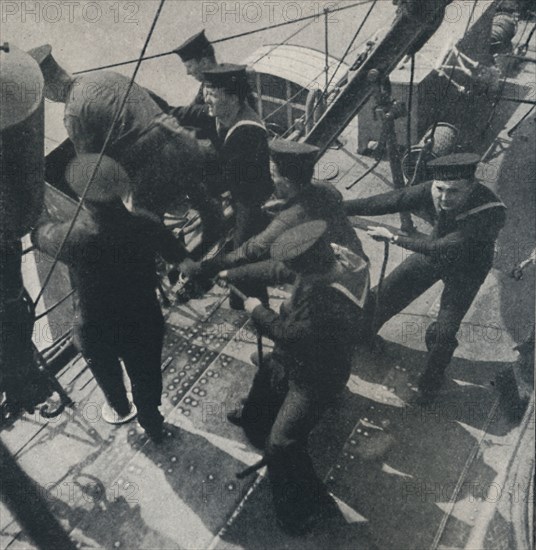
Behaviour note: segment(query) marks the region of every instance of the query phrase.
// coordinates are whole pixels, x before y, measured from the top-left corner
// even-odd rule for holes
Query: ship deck
[[[509,222],[502,234],[496,264],[467,315],[459,335],[460,344],[448,372],[449,379],[437,402],[429,408],[409,404],[425,362],[424,331],[439,307],[440,282],[382,328],[387,347],[382,355],[362,354],[356,356],[350,380],[339,404],[327,413],[311,436],[310,449],[316,467],[340,507],[340,516],[318,522],[311,533],[301,538],[289,538],[276,527],[265,470],[238,482],[234,474],[261,458],[238,429],[227,421],[226,415],[247,392],[255,371],[248,358],[256,348],[256,336],[245,314],[229,310],[226,291],[216,287],[202,299],[165,309],[168,331],[163,354],[165,441],[160,447],[147,440],[136,423],[111,427],[100,418],[103,397],[81,356],[75,358],[58,373],[58,379],[77,405],[53,421],[27,414],[0,434],[22,468],[37,482],[45,499],[72,539],[82,548],[224,549],[287,548],[419,549],[426,548],[463,548],[473,540],[487,540],[490,516],[499,508],[502,527],[494,542],[504,549],[512,547],[509,532],[512,489],[505,480],[522,439],[534,440],[533,404],[521,424],[511,424],[501,410],[494,384],[497,373],[518,357],[513,347],[526,336],[534,319],[534,277],[513,281],[508,271],[531,250],[535,239],[535,177],[519,177],[535,149],[534,116],[528,118],[511,137],[507,133],[529,108],[525,106],[503,112],[496,135],[479,145],[486,154],[479,173],[482,180],[500,194],[510,210]],[[366,180],[347,192],[346,187],[375,162],[371,158],[355,155],[357,137],[348,132],[343,135],[343,148],[330,150],[319,167],[319,174],[328,173],[335,162],[339,174],[330,181],[348,197],[364,196],[389,189],[390,176],[387,164],[382,162]],[[6,508],[0,507],[0,548],[11,550],[34,547]],[[357,229],[372,263],[372,279],[377,282],[384,248]],[[392,246],[388,272],[401,262],[406,252]],[[271,305],[275,308],[288,294],[285,288],[271,289]],[[386,216],[376,220],[397,227],[398,216]],[[524,79],[534,79],[533,65],[525,67]],[[419,231],[428,231],[426,223],[416,219]],[[535,460],[530,452],[523,459]]]

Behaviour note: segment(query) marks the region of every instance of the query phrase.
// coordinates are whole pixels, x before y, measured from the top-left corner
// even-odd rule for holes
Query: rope
[[[382,160],[385,149],[387,136],[387,130],[385,125],[383,125],[380,136],[378,142],[378,146],[376,151],[377,157],[374,164],[350,184],[346,186],[346,190],[350,190],[352,188],[358,183],[364,179],[365,177],[376,169]]]
[[[227,36],[211,41],[211,44],[215,44],[248,36],[258,33],[307,20],[318,18],[318,14],[316,14],[306,16],[299,18],[270,25],[253,30]],[[129,60],[87,69],[73,73],[75,75],[122,66],[126,65],[159,58],[174,54],[176,50],[172,50],[149,56],[143,56],[139,59]],[[334,13],[357,7],[369,3],[374,0],[362,0],[352,4],[330,10],[332,14]]]
[[[367,21],[376,5],[378,0],[374,0],[367,13],[364,17],[360,25],[357,30],[343,55],[338,64],[326,88],[325,93],[327,93],[327,90],[331,84],[349,52]]]
[[[529,35],[523,47],[524,49],[528,49],[528,47],[533,36],[536,31],[536,26],[535,24]],[[527,22],[528,24],[528,19]]]
[[[375,308],[374,317],[376,317],[378,311],[379,305],[380,295],[382,291],[383,284],[385,277],[387,266],[389,261],[390,247],[390,241],[384,241],[384,255],[380,274],[375,298]],[[372,324],[374,327],[374,322]]]
[[[281,45],[285,44],[290,40],[296,36],[311,25],[313,22],[312,20],[301,27],[295,32],[285,39],[281,44],[277,44],[275,45],[253,62],[253,65],[257,63],[265,57],[269,55],[274,51],[280,47]]]
[[[336,68],[326,86],[323,92],[324,99],[327,96],[328,90],[336,75],[356,40],[365,25],[373,10],[376,5],[378,0],[373,0],[372,4],[360,24],[346,50],[339,62]],[[312,114],[314,114],[321,104],[319,100],[314,107]]]
[[[53,262],[50,269],[47,274],[42,287],[35,301],[35,305],[37,305],[50,281],[61,254],[73,229],[77,218],[82,209],[85,198],[93,182],[99,168],[102,158],[111,139],[112,134],[117,124],[122,113],[140,67],[142,58],[146,51],[165,2],[165,0],[160,0],[160,2],[146,39],[136,66],[119,108],[116,113],[101,150],[99,156],[83,192],[67,231],[54,258]]]
[[[322,74],[325,71],[323,70],[312,78],[308,83],[305,88],[298,90],[294,95],[287,99],[287,101],[276,109],[267,115],[263,120],[266,121],[278,112],[286,107],[290,103],[298,96],[303,93],[303,89],[307,89],[311,85],[317,81],[317,80]],[[296,125],[296,121],[294,121],[292,128]]]
[[[435,111],[435,119],[430,136],[430,140],[433,145],[435,134],[437,127],[443,116],[446,111],[446,107],[440,111],[442,101],[437,103],[438,107]],[[473,7],[468,19],[465,30],[463,36],[467,35],[471,21],[473,18],[476,8],[478,4],[479,0],[474,0]],[[450,72],[447,84],[445,91],[445,95],[447,94],[450,88],[452,81],[454,73],[456,69],[455,65],[453,65]],[[459,102],[461,97],[461,93],[456,101]],[[448,101],[444,103],[448,105]]]
[[[406,132],[406,145],[408,153],[411,149],[411,141],[412,119],[412,112],[413,102],[414,88],[415,66],[415,54],[411,55],[410,76],[410,80],[408,100],[408,112]]]

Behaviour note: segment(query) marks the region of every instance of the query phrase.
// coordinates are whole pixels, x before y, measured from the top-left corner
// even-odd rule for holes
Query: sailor
[[[222,215],[212,201],[208,200],[206,190],[202,184],[203,158],[196,140],[186,131],[177,124],[170,131],[169,124],[174,122],[173,118],[167,117],[168,124],[162,124],[162,117],[166,118],[161,109],[153,100],[147,91],[134,83],[124,104],[123,99],[130,85],[130,79],[113,71],[101,71],[74,76],[61,67],[53,57],[50,45],[45,45],[27,52],[39,63],[45,79],[45,96],[52,101],[65,103],[64,124],[68,134],[78,154],[93,154],[101,152],[107,139],[106,154],[121,164],[129,175],[133,188],[132,202],[134,206],[149,210],[161,217],[174,201],[186,192],[201,215],[203,227],[221,231]],[[118,117],[109,138],[109,133],[116,116]],[[203,235],[210,241],[209,235]]]
[[[73,286],[77,291],[74,326],[75,340],[104,394],[107,402],[103,409],[103,418],[110,423],[126,422],[138,414],[138,421],[150,438],[157,442],[161,440],[163,419],[159,409],[162,389],[161,358],[164,329],[164,321],[156,295],[157,280],[155,258],[157,251],[169,262],[179,262],[186,256],[183,246],[164,226],[155,215],[130,213],[122,201],[128,194],[129,179],[124,169],[111,158],[103,156],[100,166],[86,196],[82,213],[70,230],[71,222],[44,220],[31,234],[33,245],[53,258],[66,238],[59,259],[69,266]],[[65,178],[80,197],[97,162],[98,155],[83,155],[70,162]],[[129,400],[123,381],[120,357],[132,384],[133,405]]]
[[[217,153],[217,160],[208,170],[213,192],[220,194],[230,190],[235,217],[233,243],[235,249],[248,239],[262,231],[268,223],[268,219],[261,207],[274,190],[270,172],[268,141],[265,126],[255,111],[246,103],[247,83],[245,66],[239,65],[222,64],[213,70],[203,73],[206,87],[206,105],[195,105],[175,108],[172,113],[182,125],[202,128],[210,138]],[[266,289],[243,288],[244,293],[267,299]],[[241,301],[233,297],[231,306],[238,309],[242,307]]]
[[[266,308],[256,298],[250,298],[244,303],[258,330],[275,343],[273,353],[265,356],[259,368],[241,414],[229,415],[231,422],[241,425],[254,446],[264,447],[277,517],[282,528],[291,534],[301,534],[311,526],[311,519],[333,505],[323,484],[316,474],[307,451],[308,436],[326,409],[334,404],[349,379],[354,348],[359,342],[366,318],[364,310],[369,294],[369,271],[367,262],[347,249],[327,242],[327,224],[323,221],[311,221],[295,227],[281,234],[272,245],[270,269],[258,269],[260,264],[239,267],[220,275],[233,283],[258,276],[265,282],[294,283],[291,297],[281,306],[280,315]]]
[[[319,151],[318,147],[303,143],[276,138],[269,143],[271,162],[271,169],[277,200],[267,203],[264,208],[275,212],[275,216],[265,230],[245,242],[232,252],[211,257],[197,264],[192,264],[188,272],[189,276],[197,275],[212,277],[219,271],[250,263],[268,259],[271,245],[283,233],[291,228],[311,220],[324,220],[327,224],[327,237],[330,242],[342,245],[361,257],[366,259],[361,243],[345,214],[342,205],[342,195],[328,182],[312,182],[315,165]]]
[[[401,311],[436,282],[442,280],[444,284],[437,321],[427,328],[426,342],[429,352],[426,368],[419,381],[420,399],[423,403],[433,401],[437,396],[443,381],[444,373],[458,344],[456,336],[461,323],[493,264],[495,243],[506,218],[506,207],[494,193],[475,179],[475,173],[479,158],[476,154],[455,153],[435,160],[429,163],[433,181],[371,197],[345,201],[344,205],[347,215],[376,215],[424,209],[434,222],[432,234],[426,238],[398,235],[383,227],[371,227],[367,233],[376,240],[387,241],[397,246],[415,252],[394,270],[383,283],[373,329],[375,334],[392,317]]]
[[[204,72],[216,69],[218,66],[214,48],[207,38],[204,29],[190,37],[174,51],[180,58],[186,69],[187,75],[191,76],[201,83],[198,91],[192,103],[194,105],[205,105],[205,99],[204,78],[203,76]],[[254,110],[256,103],[251,90],[248,85],[247,96],[247,102]]]

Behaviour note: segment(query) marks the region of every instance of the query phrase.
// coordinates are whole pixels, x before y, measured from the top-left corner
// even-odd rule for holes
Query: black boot
[[[138,411],[138,422],[144,430],[147,435],[154,443],[158,444],[163,441],[163,417],[157,409],[157,410],[150,413]]]
[[[438,371],[433,369],[427,369],[421,376],[418,383],[419,395],[416,401],[420,404],[425,405],[433,403],[437,398],[443,385],[445,380],[444,371],[442,370]]]

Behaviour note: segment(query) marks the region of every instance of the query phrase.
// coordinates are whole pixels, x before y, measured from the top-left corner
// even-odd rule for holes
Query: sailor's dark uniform
[[[266,129],[262,121],[254,111],[244,104],[232,126],[228,129],[222,126],[209,114],[207,106],[176,107],[172,113],[183,126],[200,128],[206,132],[218,155],[218,161],[207,169],[211,181],[215,181],[220,192],[230,191],[237,218],[235,241],[236,245],[241,244],[247,238],[259,232],[266,224],[266,217],[261,210],[261,206],[274,191],[269,168],[269,154]]]
[[[263,335],[273,340],[275,345],[273,353],[265,357],[256,375],[242,412],[242,426],[252,442],[262,447],[268,434],[265,451],[277,515],[290,528],[297,527],[320,507],[327,492],[316,474],[307,451],[308,435],[318,422],[325,409],[332,405],[347,383],[350,374],[353,353],[365,326],[364,308],[369,296],[369,281],[368,262],[344,248],[332,244],[335,256],[334,267],[310,283],[279,262],[263,262],[263,270],[256,264],[239,267],[230,272],[231,281],[240,281],[249,277],[257,277],[272,283],[291,282],[295,285],[291,296],[281,307],[279,314],[260,305],[252,312],[252,319]],[[298,244],[294,232],[299,230],[323,222],[310,222],[286,232],[274,243],[274,247],[292,233],[285,246]]]
[[[69,266],[72,284],[77,291],[74,325],[75,340],[111,406],[121,415],[127,414],[129,409],[119,358],[123,359],[128,374],[132,382],[133,399],[138,411],[139,422],[144,428],[157,430],[162,423],[162,417],[158,410],[161,398],[162,382],[160,366],[164,324],[156,293],[155,255],[158,250],[167,261],[178,262],[185,257],[184,248],[161,223],[131,215],[119,200],[106,204],[93,204],[84,219],[77,220],[60,255],[60,260]],[[54,258],[68,231],[71,223],[57,222],[46,222],[32,232],[32,240],[37,248]]]
[[[194,140],[185,135],[180,138],[166,131],[165,127],[155,122],[164,114],[146,90],[134,84],[108,142],[106,154],[116,160],[128,171],[133,187],[133,200],[135,205],[147,209],[160,215],[180,196],[180,192],[188,192],[204,218],[213,218],[204,209],[204,189],[200,187],[201,171],[201,157]],[[101,71],[88,75],[80,75],[75,78],[65,101],[64,124],[78,154],[99,153],[102,149],[109,131],[130,83],[127,77],[111,71]],[[193,179],[198,174],[196,185],[191,184],[190,172]]]
[[[118,162],[127,171],[130,178],[133,205],[153,212],[162,217],[165,211],[187,193],[193,204],[198,210],[204,227],[216,227],[222,220],[221,210],[211,201],[201,180],[203,155],[193,137],[176,123],[175,119],[164,115],[171,107],[156,94],[131,82],[129,78],[112,71],[99,71],[70,78],[69,89],[59,89],[58,99],[65,102],[64,125],[78,155],[101,153],[106,142],[105,154]],[[51,45],[43,45],[28,52],[40,66],[52,93],[58,85],[56,75],[63,70],[53,58]]]
[[[194,60],[198,63],[204,59],[210,60],[210,65],[217,66],[214,49],[212,45],[205,34],[205,29],[191,36],[179,46],[172,51],[179,56],[183,63]],[[202,82],[190,105],[205,105],[205,86]],[[256,110],[256,101],[250,87],[247,83],[246,103],[254,110]]]
[[[261,118],[244,102],[230,127],[223,127],[217,118],[210,116],[208,106],[197,106],[176,107],[171,114],[184,126],[201,128],[210,139],[217,154],[217,159],[207,169],[207,177],[214,192],[221,193],[230,190],[235,219],[233,242],[235,248],[251,237],[261,232],[269,222],[261,207],[274,190],[270,172],[268,141],[265,127]],[[227,89],[231,85],[246,85],[245,69],[241,66],[221,65],[218,70],[205,73],[206,78],[213,86]],[[267,300],[266,289],[243,287],[244,293],[251,296],[258,296]],[[233,302],[239,307],[239,302],[233,297]]]
[[[275,138],[269,144],[271,158],[274,164],[275,181],[279,183],[278,193],[286,196],[286,200],[278,204],[278,211],[275,217],[264,231],[244,243],[237,249],[225,255],[219,255],[202,262],[202,269],[208,275],[216,274],[220,270],[229,269],[249,263],[268,259],[271,246],[279,236],[289,229],[313,220],[323,220],[327,223],[326,238],[329,242],[344,246],[359,256],[366,259],[361,243],[345,214],[342,205],[342,195],[330,183],[311,183],[319,148],[307,144]],[[294,191],[298,191],[296,195],[289,197]]]
[[[312,183],[303,187],[300,193],[286,202],[264,231],[249,239],[232,252],[204,261],[203,268],[215,273],[220,270],[233,268],[248,263],[257,262],[268,258],[271,245],[284,232],[305,222],[316,220],[324,220],[327,224],[327,239],[331,242],[345,247],[361,257],[366,258],[360,240],[346,216],[342,207],[342,194],[329,183]]]
[[[424,209],[433,221],[433,231],[427,239],[400,235],[395,244],[415,253],[398,266],[384,281],[379,299],[379,306],[375,316],[375,330],[379,330],[384,323],[402,310],[437,281],[442,280],[444,284],[437,322],[426,336],[430,352],[425,376],[433,386],[440,379],[449,363],[457,345],[456,334],[465,315],[493,264],[495,242],[505,222],[506,207],[493,192],[482,184],[477,182],[462,211],[454,213],[436,209],[431,195],[432,181],[412,187],[366,198],[345,201],[344,205],[347,215],[377,215]]]

